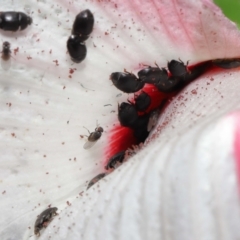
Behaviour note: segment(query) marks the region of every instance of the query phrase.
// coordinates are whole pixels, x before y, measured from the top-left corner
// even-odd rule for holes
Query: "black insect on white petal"
[[[26,29],[29,24],[30,26],[32,22],[32,18],[26,14],[22,12],[8,11],[4,12],[0,12],[0,29],[4,30],[5,31],[13,31],[22,30]]]
[[[91,132],[87,129],[89,133],[88,139],[86,143],[85,143],[83,147],[84,149],[88,149],[92,147],[100,138],[102,135],[103,131],[104,131],[102,127],[98,126],[96,127],[94,132]]]
[[[101,173],[99,174],[89,181],[87,188],[88,189],[103,178],[108,174],[106,173]]]
[[[135,106],[132,104],[124,102],[123,102],[119,105],[118,106],[118,119],[121,125],[121,126],[128,127],[133,127],[135,123],[138,118],[138,114]]]
[[[85,9],[87,10],[82,11],[78,14],[77,15],[74,21],[72,29],[72,35],[80,36],[81,40],[82,41],[83,41],[87,40],[92,32],[94,24],[94,17],[92,13],[89,9]]]
[[[9,60],[10,56],[11,58],[11,51],[10,46],[11,46],[9,42],[5,41],[6,42],[3,42],[1,54],[2,54],[1,57],[2,59],[6,61]]]
[[[234,59],[217,59],[212,61],[213,64],[218,67],[225,69],[230,69],[240,67],[240,58],[236,58]]]
[[[111,157],[108,161],[107,165],[105,167],[106,170],[111,170],[115,169],[120,165],[123,163],[125,156],[125,151],[121,151],[117,153]]]
[[[57,210],[59,210],[55,207],[51,207],[53,208],[49,208],[45,210],[38,216],[34,226],[34,231],[35,235],[40,236],[40,232],[44,226],[46,228],[49,223],[52,219],[53,217],[57,215]]]

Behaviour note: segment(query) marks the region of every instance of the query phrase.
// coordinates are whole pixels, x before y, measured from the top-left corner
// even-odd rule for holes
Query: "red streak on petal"
[[[109,144],[107,148],[106,147],[105,155],[106,157],[103,163],[104,163],[104,167],[107,164],[109,159],[114,155],[119,152],[127,149],[133,145],[137,144],[137,141],[133,135],[133,131],[129,128],[123,127],[119,125],[117,125],[110,131],[109,140],[108,139]]]
[[[146,84],[143,89],[143,91],[147,93],[151,98],[151,103],[149,107],[146,112],[152,111],[153,110],[157,108],[161,105],[162,101],[166,99],[170,98],[175,94],[167,94],[159,92],[157,88],[153,85],[149,84]]]

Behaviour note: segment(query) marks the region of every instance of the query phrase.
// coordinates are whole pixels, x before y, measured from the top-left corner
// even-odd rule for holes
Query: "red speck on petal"
[[[58,60],[53,60],[54,63],[55,61],[56,66],[59,66]]]
[[[15,56],[18,51],[19,53],[19,48],[18,47],[14,49],[14,54]]]
[[[76,70],[78,69],[74,68],[70,68],[69,70],[69,74],[73,74],[75,71]]]

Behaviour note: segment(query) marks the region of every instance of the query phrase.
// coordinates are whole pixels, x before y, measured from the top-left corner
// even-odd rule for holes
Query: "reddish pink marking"
[[[18,46],[17,48],[14,49],[14,55],[16,55],[19,50]]]
[[[137,144],[137,141],[133,135],[133,131],[129,128],[123,127],[119,125],[113,127],[111,131],[110,130],[109,141],[108,139],[109,144],[105,152],[106,160],[105,158],[104,164],[104,168],[110,158],[117,153],[121,151],[126,150],[130,147],[135,144]]]
[[[153,110],[160,106],[163,100],[167,99],[173,95],[171,94],[166,94],[159,92],[157,88],[154,86],[150,84],[145,84],[143,91],[147,93],[151,98],[151,103],[149,107],[146,112],[149,112]]]
[[[235,114],[236,123],[235,134],[234,149],[234,153],[236,161],[236,169],[238,181],[239,187],[239,191],[240,189],[240,112],[239,112]]]
[[[110,158],[117,153],[121,151],[126,150],[132,146],[133,145],[138,144],[137,139],[133,136],[133,132],[134,131],[129,128],[123,127],[119,125],[113,127],[111,131],[110,130],[109,141],[108,139],[109,144],[105,152],[105,156],[104,165],[105,166]],[[150,106],[146,112],[148,112],[160,106],[163,100],[171,97],[173,95],[160,93],[155,86],[148,84],[147,83],[143,89],[143,91],[144,91],[150,95],[152,101]]]

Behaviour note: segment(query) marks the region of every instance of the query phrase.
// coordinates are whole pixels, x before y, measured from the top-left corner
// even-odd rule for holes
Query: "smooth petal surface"
[[[181,58],[192,63],[210,59],[229,57],[239,57],[239,33],[234,25],[222,16],[221,11],[210,1],[102,1],[80,2],[55,1],[50,3],[43,1],[18,1],[3,1],[1,10],[27,10],[33,18],[33,24],[23,32],[14,33],[0,32],[3,40],[11,42],[13,52],[10,64],[2,63],[0,91],[1,95],[1,108],[0,149],[1,153],[0,184],[1,202],[0,233],[1,239],[28,239],[33,233],[33,227],[36,216],[50,204],[59,208],[59,214],[41,235],[40,239],[96,239],[103,237],[107,239],[182,239],[198,236],[197,226],[202,223],[201,239],[213,239],[219,234],[215,222],[219,212],[224,210],[227,214],[232,213],[232,209],[226,207],[230,203],[235,209],[231,224],[225,227],[224,233],[238,237],[235,226],[239,225],[239,208],[233,158],[226,157],[231,150],[232,130],[227,123],[226,130],[229,138],[224,149],[220,143],[219,148],[226,154],[215,163],[212,153],[216,148],[205,149],[202,143],[219,140],[218,132],[220,117],[239,106],[237,71],[222,72],[203,77],[188,87],[188,100],[180,102],[176,99],[166,110],[160,120],[158,130],[162,129],[161,123],[169,122],[154,143],[149,144],[141,153],[103,180],[101,190],[94,186],[84,195],[87,181],[103,170],[104,150],[107,144],[108,132],[117,121],[116,113],[117,103],[126,99],[127,95],[116,97],[119,92],[111,84],[108,78],[112,71],[138,70],[142,63],[152,64],[156,61],[161,67],[165,67],[168,60]],[[72,64],[66,51],[66,41],[70,33],[73,20],[78,12],[87,8],[91,9],[96,20],[94,31],[87,43],[88,54],[85,61],[78,65]],[[83,126],[93,130],[96,125],[96,119],[105,130],[99,142],[89,151],[82,149],[85,140],[79,137],[87,133]],[[209,179],[210,174],[202,172],[213,163],[225,166],[227,171]],[[229,199],[216,206],[216,200],[225,194],[220,191],[215,194],[209,186],[214,185],[217,192],[219,183],[225,183],[224,187],[229,190]],[[202,205],[203,215],[193,221],[198,204]],[[184,154],[174,153],[168,158],[170,149],[183,149],[185,145]],[[195,175],[197,184],[187,189],[186,185]],[[201,190],[209,194],[205,197],[211,200],[201,199],[196,203],[196,196],[203,196]],[[226,215],[220,215],[221,227],[226,221]],[[189,159],[190,152],[194,153],[195,166]],[[169,192],[176,183],[180,192]],[[194,138],[200,144],[187,146]],[[182,223],[176,222],[172,224],[173,219],[182,218]],[[206,207],[209,202],[213,205],[214,211]],[[201,189],[202,181],[206,181],[206,189]],[[204,128],[204,124],[212,131],[210,135]],[[210,221],[208,226],[204,220],[211,215]],[[198,94],[190,94],[190,89],[197,90]],[[228,181],[223,181],[227,175],[233,177]],[[206,236],[204,231],[206,227],[210,228]],[[166,166],[171,157],[171,167]],[[181,180],[176,182],[177,174]],[[182,235],[178,234],[183,228]]]

